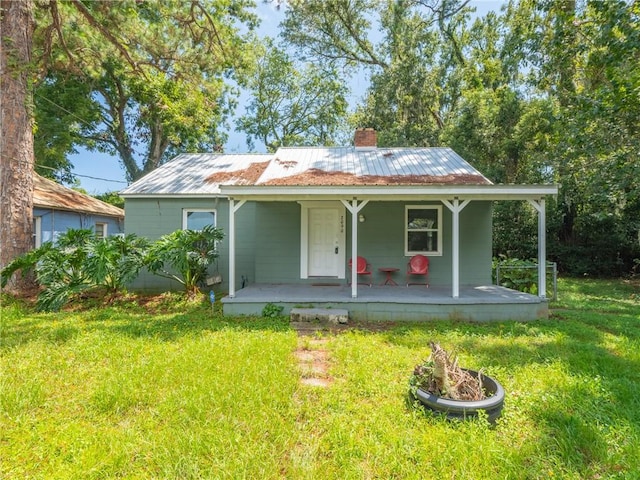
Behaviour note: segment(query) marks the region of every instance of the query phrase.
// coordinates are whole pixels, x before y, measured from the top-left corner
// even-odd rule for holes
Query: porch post
[[[235,298],[235,279],[236,275],[235,260],[235,214],[242,206],[247,201],[243,200],[235,204],[235,199],[231,198],[229,200],[229,298]]]
[[[538,200],[529,200],[529,203],[538,211],[538,296],[541,298],[546,298],[546,218],[545,199],[543,198]]]
[[[453,201],[443,200],[443,203],[449,208],[452,213],[452,298],[459,298],[459,214],[466,206],[470,200],[465,200],[460,204],[458,197],[455,197]]]
[[[351,214],[352,222],[352,248],[351,257],[352,261],[351,270],[351,276],[352,298],[357,298],[357,268],[358,222],[358,214],[363,207],[368,203],[368,200],[362,201],[358,206],[358,200],[354,197],[351,202],[341,200],[344,206],[348,209]]]
[[[351,279],[351,289],[352,298],[357,298],[357,258],[358,254],[357,250],[358,242],[358,213],[357,199],[354,198],[352,201],[352,212],[351,216],[352,222],[352,250]]]

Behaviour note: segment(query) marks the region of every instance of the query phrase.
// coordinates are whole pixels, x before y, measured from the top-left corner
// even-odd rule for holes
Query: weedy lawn
[[[485,324],[442,322],[394,324],[383,330],[358,329],[326,336],[321,346],[327,353],[329,388],[302,385],[300,365],[293,352],[310,344],[290,328],[286,319],[224,318],[207,304],[184,304],[169,294],[141,305],[135,299],[122,299],[108,307],[83,305],[60,313],[36,314],[28,305],[3,297],[0,321],[0,478],[164,478],[419,479],[430,478],[485,479],[561,478],[568,479],[640,478],[640,291],[638,284],[622,281],[562,280],[551,320],[526,323],[505,322]],[[462,366],[483,370],[503,384],[507,394],[503,415],[494,429],[481,420],[454,424],[425,413],[407,401],[408,378],[415,364],[429,355],[429,339],[458,354]]]

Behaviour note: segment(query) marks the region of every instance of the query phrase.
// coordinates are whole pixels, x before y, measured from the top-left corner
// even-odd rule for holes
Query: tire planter
[[[500,417],[504,402],[505,393],[503,388],[499,382],[488,376],[481,374],[482,382],[487,398],[477,401],[454,400],[441,397],[419,389],[416,392],[416,397],[424,407],[436,413],[446,415],[448,419],[457,420],[461,420],[477,417],[480,411],[486,412],[489,422],[492,424]],[[463,368],[474,377],[478,378],[479,372]]]

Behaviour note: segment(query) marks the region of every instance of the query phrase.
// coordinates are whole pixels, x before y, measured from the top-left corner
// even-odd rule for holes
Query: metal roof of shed
[[[288,147],[280,149],[274,154],[182,154],[132,184],[121,192],[121,196],[170,195],[221,195],[220,185],[255,186],[285,186],[438,185],[492,185],[490,181],[450,148],[385,148],[359,149],[352,147]]]

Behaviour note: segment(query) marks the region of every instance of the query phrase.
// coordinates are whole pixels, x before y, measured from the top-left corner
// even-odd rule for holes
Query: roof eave
[[[331,200],[335,199],[356,198],[361,199],[400,200],[456,198],[474,200],[518,200],[537,199],[550,195],[558,195],[558,185],[549,185],[450,185],[374,186],[221,186],[221,192],[224,196],[237,199],[258,200],[266,201],[270,200],[303,199],[310,198]]]
[[[183,193],[169,192],[160,192],[156,193],[150,192],[144,193],[119,193],[119,196],[126,200],[134,198],[141,199],[149,199],[151,198],[155,199],[162,198],[227,198],[227,195],[219,193],[201,193],[187,192]]]
[[[77,208],[65,207],[53,204],[42,203],[38,203],[34,202],[33,207],[43,209],[60,211],[83,214],[88,215],[92,215],[115,218],[124,219],[124,210],[118,213],[114,212],[107,212],[101,211],[82,208]]]

